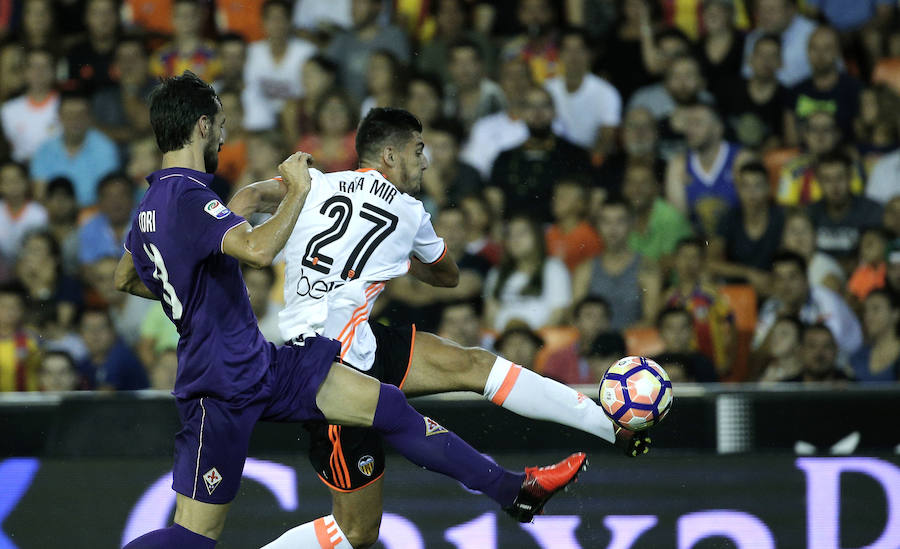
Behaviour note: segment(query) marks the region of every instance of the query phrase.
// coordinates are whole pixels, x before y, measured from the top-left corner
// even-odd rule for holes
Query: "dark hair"
[[[149,98],[150,119],[159,150],[164,153],[181,149],[190,142],[194,126],[201,117],[206,116],[213,119],[220,108],[220,103],[213,88],[189,70],[180,76],[164,79],[151,91]]]
[[[656,320],[656,326],[658,330],[661,329],[663,324],[668,317],[678,315],[682,315],[687,317],[689,323],[693,324],[693,315],[688,310],[683,307],[673,306],[668,306],[658,313]]]
[[[814,322],[816,323],[808,324],[804,325],[800,337],[801,341],[803,340],[807,333],[818,331],[826,332],[830,336],[832,343],[836,345],[836,339],[834,334],[830,328],[825,324],[821,322]]]
[[[465,129],[457,118],[441,117],[434,121],[429,129],[431,131],[436,131],[446,133],[450,135],[456,142],[460,146],[465,139]]]
[[[69,352],[62,350],[50,350],[42,352],[42,361],[49,358],[54,357],[60,357],[64,359],[68,363],[70,368],[74,372],[76,368],[76,363],[73,357]]]
[[[605,332],[597,335],[590,344],[589,357],[597,357],[622,356],[626,354],[626,345],[622,336],[616,332]]]
[[[337,75],[339,67],[334,61],[322,54],[317,54],[308,58],[304,63],[313,62],[326,72],[332,75]]]
[[[406,84],[408,77],[408,72],[405,63],[391,50],[384,48],[380,48],[371,52],[369,58],[369,64],[373,56],[378,56],[382,57],[388,61],[391,67],[392,76],[390,80],[390,88],[395,97],[403,97],[407,90]]]
[[[484,64],[484,53],[478,43],[473,40],[466,38],[461,38],[450,44],[447,49],[447,58],[449,62],[453,55],[455,50],[464,49],[470,49],[474,51],[478,59]]]
[[[26,288],[18,281],[11,281],[1,284],[0,285],[0,294],[11,295],[18,296],[22,304],[24,305],[26,300],[27,292]]]
[[[772,269],[779,263],[792,263],[799,267],[802,272],[806,274],[807,268],[807,264],[805,259],[797,253],[791,251],[783,250],[775,254],[772,260]]]
[[[221,44],[228,42],[239,42],[243,45],[246,43],[242,35],[234,32],[228,32],[221,35],[218,40],[218,43]]]
[[[0,163],[0,169],[3,169],[9,166],[15,167],[23,175],[24,175],[27,180],[29,176],[29,170],[27,166],[21,162],[17,162],[13,160],[8,160]]]
[[[761,35],[754,44],[752,51],[755,52],[758,46],[762,43],[767,42],[771,42],[777,45],[780,51],[781,47],[781,40],[779,36],[773,33],[766,33]]]
[[[797,330],[798,336],[798,340],[802,333],[804,326],[797,315],[781,315],[777,317],[773,326],[779,322],[788,322],[794,326]]]
[[[630,206],[625,201],[618,197],[612,197],[603,202],[600,207],[601,209],[609,207],[620,207],[625,210],[629,218],[632,216],[632,211]]]
[[[691,45],[692,43],[689,37],[682,31],[674,27],[666,27],[655,34],[654,41],[657,45],[661,41],[668,38],[675,38],[680,40],[688,47],[688,51],[691,51]]]
[[[559,40],[560,46],[567,37],[575,36],[579,38],[589,51],[593,51],[594,47],[593,41],[590,35],[584,27],[580,26],[566,26],[561,31],[559,35]]]
[[[527,325],[523,325],[516,323],[517,324],[504,330],[497,339],[494,344],[494,348],[498,349],[503,346],[506,340],[511,337],[516,335],[520,335],[524,336],[528,339],[539,349],[544,345],[544,341],[537,333],[530,329]]]
[[[468,299],[458,299],[446,302],[445,302],[441,308],[441,315],[442,319],[447,310],[452,307],[471,307],[477,317],[481,317],[483,306],[483,301],[479,298],[470,298]]]
[[[375,107],[370,110],[359,126],[356,137],[355,146],[358,158],[361,160],[374,155],[385,146],[402,147],[412,136],[412,132],[422,132],[422,126],[419,120],[412,114],[404,109],[385,107]]]
[[[112,318],[108,309],[101,307],[88,307],[83,310],[79,323],[83,322],[86,317],[91,314],[97,314],[103,316],[106,322],[109,329],[114,331],[114,324]]]
[[[608,301],[600,295],[591,295],[584,298],[576,304],[573,310],[573,317],[577,318],[586,306],[595,305],[599,305],[604,309],[607,316],[611,316],[611,307]]]
[[[78,86],[75,84],[67,84],[60,93],[60,97],[59,102],[60,106],[64,103],[70,101],[83,101],[90,104],[91,96]]]
[[[407,88],[414,82],[421,82],[430,88],[438,98],[440,102],[443,102],[444,94],[444,89],[440,78],[432,73],[422,72],[416,72],[411,75],[407,83]]]
[[[39,238],[44,240],[48,245],[50,253],[57,261],[59,267],[61,267],[62,250],[60,244],[52,233],[47,228],[37,228],[25,233],[21,241],[23,246],[29,240],[33,238]]]
[[[121,37],[117,42],[115,49],[118,50],[122,46],[128,44],[136,44],[140,49],[143,55],[148,55],[148,49],[146,44],[144,40],[139,36],[135,34],[128,34]]]
[[[635,169],[640,169],[645,170],[651,173],[657,184],[659,180],[656,163],[652,160],[640,157],[635,157],[627,159],[624,170],[625,173]]]
[[[463,0],[450,0],[455,3],[464,16],[465,21],[469,21],[471,14],[472,8],[470,7],[470,3]],[[448,0],[438,0],[428,3],[429,11],[432,16],[435,16],[439,13],[440,7],[444,5]]]
[[[746,173],[755,173],[760,175],[768,179],[769,175],[765,165],[761,162],[754,160],[745,163],[740,167],[739,172],[742,175]]]
[[[117,183],[124,183],[130,191],[133,190],[134,185],[126,173],[122,172],[111,172],[104,176],[97,185],[96,192],[99,197],[107,188]]]
[[[65,194],[71,198],[75,197],[74,185],[70,179],[60,176],[52,179],[47,183],[45,193],[48,197],[56,193],[61,192]]]
[[[535,242],[534,244],[540,258],[540,267],[530,276],[528,281],[522,290],[522,295],[541,295],[543,291],[543,281],[544,263],[547,257],[544,233],[538,222],[528,213],[516,213],[509,217],[506,222],[523,221],[527,224]],[[503,287],[507,281],[516,271],[516,262],[507,252],[504,244],[504,253],[498,268],[499,274],[494,292],[494,297],[499,298]]]
[[[55,53],[51,50],[47,48],[41,47],[32,47],[27,50],[24,54],[23,59],[27,61],[27,58],[33,54],[43,54],[48,56],[51,61],[51,65],[55,67],[57,61],[57,57]]]
[[[358,109],[349,96],[338,88],[332,88],[331,90],[324,93],[318,99],[315,106],[312,121],[314,129],[318,134],[322,129],[319,124],[319,117],[326,104],[333,100],[339,101],[346,111],[348,120],[348,126],[347,131],[351,133],[356,125]]]
[[[682,238],[677,241],[675,249],[676,252],[680,251],[682,248],[691,246],[699,249],[702,255],[705,255],[707,251],[707,241],[701,238],[692,236]]]
[[[839,147],[834,150],[826,153],[820,156],[816,163],[816,169],[817,169],[826,164],[842,164],[848,171],[852,169],[853,161],[850,156],[843,151]]]
[[[871,297],[876,296],[882,296],[888,300],[891,309],[900,309],[900,295],[886,288],[882,287],[871,290],[865,299],[867,300]]]

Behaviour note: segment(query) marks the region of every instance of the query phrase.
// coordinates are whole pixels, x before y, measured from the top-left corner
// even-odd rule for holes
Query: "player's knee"
[[[463,350],[466,358],[464,362],[465,366],[460,373],[464,378],[470,390],[478,391],[482,390],[489,374],[496,359],[496,356],[489,352],[479,348],[467,348]]]

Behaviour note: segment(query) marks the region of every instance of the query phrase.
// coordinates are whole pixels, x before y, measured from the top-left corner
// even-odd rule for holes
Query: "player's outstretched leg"
[[[456,390],[465,390],[481,393],[484,398],[521,416],[563,424],[592,434],[614,444],[616,440],[612,422],[594,401],[570,387],[529,370],[480,348],[464,348],[452,341],[429,333],[418,333],[409,372],[402,388],[407,395],[431,394]]]
[[[539,471],[555,471],[558,477],[551,481],[549,473],[533,474],[514,473],[506,470],[473,448],[453,433],[415,411],[408,403],[405,396],[397,387],[380,383],[374,379],[342,365],[334,364],[320,387],[315,401],[329,422],[360,426],[370,426],[381,433],[385,440],[412,462],[427,469],[452,477],[471,489],[479,491],[495,500],[505,509],[516,506],[522,494],[535,492],[528,479],[538,478],[537,485],[547,492],[546,500],[576,477],[584,463],[583,453],[575,468],[559,464]],[[558,483],[559,478],[565,478],[565,483]],[[355,398],[346,399],[348,394]]]

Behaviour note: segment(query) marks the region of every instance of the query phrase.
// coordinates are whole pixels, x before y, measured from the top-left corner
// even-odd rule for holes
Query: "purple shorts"
[[[173,489],[180,494],[205,503],[222,504],[232,501],[238,492],[252,432],[257,421],[294,422],[325,419],[314,401],[317,391],[340,352],[341,342],[323,337],[306,338],[302,346],[287,345],[276,348],[273,361],[262,379],[247,391],[227,401],[205,396],[191,399],[175,399],[183,427],[176,436],[173,476]]]

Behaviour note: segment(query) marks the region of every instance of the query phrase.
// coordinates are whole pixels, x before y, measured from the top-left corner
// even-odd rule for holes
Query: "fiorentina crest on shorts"
[[[221,476],[215,467],[211,469],[203,475],[207,490],[210,496],[222,480]]]
[[[425,425],[425,435],[428,436],[444,433],[448,433],[448,430],[444,428],[439,424],[430,418],[428,417],[424,417]]]

